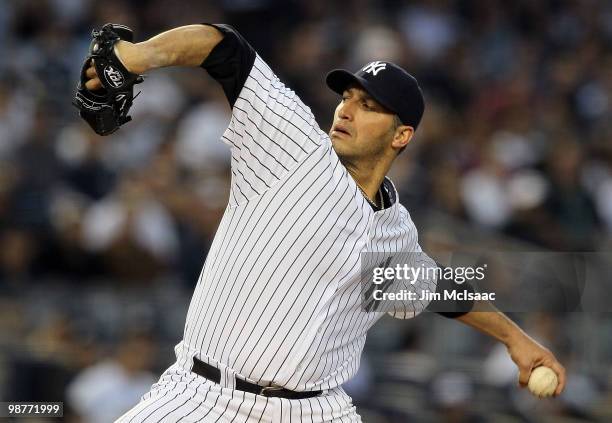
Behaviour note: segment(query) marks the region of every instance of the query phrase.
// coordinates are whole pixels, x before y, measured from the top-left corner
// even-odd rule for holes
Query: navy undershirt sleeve
[[[466,300],[462,301],[458,300],[442,300],[438,301],[431,301],[426,310],[432,311],[444,317],[451,318],[457,318],[470,312],[473,308],[474,304],[474,300]],[[466,290],[474,294],[474,288],[468,281],[461,284],[443,278],[437,281],[436,292],[439,293],[443,299],[444,297],[444,291]],[[444,269],[444,267],[438,264],[440,268]]]
[[[231,107],[233,107],[253,66],[256,57],[256,53],[252,46],[231,26],[223,24],[212,24],[204,23],[204,25],[209,25],[214,27],[223,33],[224,37],[213,49],[200,66],[208,71],[208,72],[216,81],[220,83]]]

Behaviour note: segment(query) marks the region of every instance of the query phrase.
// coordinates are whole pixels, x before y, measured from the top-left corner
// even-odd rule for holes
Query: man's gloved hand
[[[114,132],[122,125],[132,119],[128,114],[134,98],[133,92],[135,84],[143,82],[143,76],[129,72],[117,56],[115,50],[115,44],[121,40],[132,42],[133,34],[130,28],[116,24],[105,24],[100,31],[92,31],[92,41],[89,49],[89,53],[82,67],[80,78],[73,105],[79,109],[79,114],[93,129],[98,135],[108,135]],[[88,79],[86,71],[93,66],[103,88],[92,91],[88,90],[85,85]]]

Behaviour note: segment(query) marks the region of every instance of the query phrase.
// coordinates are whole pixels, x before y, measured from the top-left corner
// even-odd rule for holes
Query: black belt
[[[271,386],[267,387],[261,386],[235,377],[235,389],[238,390],[268,397],[276,397],[290,399],[302,399],[314,397],[320,395],[322,391],[294,391],[279,387]],[[219,384],[221,380],[221,370],[194,357],[192,371],[193,372],[207,379]]]

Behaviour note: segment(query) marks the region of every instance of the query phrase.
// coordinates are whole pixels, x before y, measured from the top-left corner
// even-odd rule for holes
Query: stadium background
[[[105,422],[130,405],[172,360],[174,344],[180,339],[189,298],[228,197],[229,153],[219,138],[229,118],[229,110],[219,87],[200,69],[173,69],[154,72],[147,79],[133,109],[134,120],[110,138],[97,137],[77,116],[70,103],[92,29],[110,21],[132,26],[139,41],[171,27],[203,21],[229,23],[237,27],[283,79],[311,107],[323,129],[328,129],[337,99],[324,85],[324,74],[334,66],[355,69],[371,59],[394,60],[414,73],[424,88],[428,106],[419,133],[391,171],[402,201],[416,221],[424,249],[440,246],[539,251],[608,251],[612,240],[612,7],[611,1],[405,1],[243,0],[171,2],[167,0],[4,0],[0,9],[0,376],[0,400],[65,401],[67,422]],[[561,399],[538,402],[515,386],[517,376],[502,347],[462,325],[429,313],[407,322],[382,319],[370,336],[359,375],[347,386],[366,422],[553,421],[612,421],[612,319],[609,313],[533,313],[512,315],[527,331],[553,349],[569,371],[569,384]],[[600,283],[609,283],[609,274],[603,274]]]

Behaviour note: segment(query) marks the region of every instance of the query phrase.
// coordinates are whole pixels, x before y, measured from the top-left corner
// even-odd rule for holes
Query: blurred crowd
[[[477,229],[522,241],[535,248],[556,251],[606,251],[612,242],[612,3],[603,0],[481,1],[438,0],[422,1],[231,0],[170,2],[166,0],[4,0],[0,12],[0,170],[0,344],[12,347],[0,360],[9,363],[0,374],[0,395],[45,399],[55,391],[60,398],[70,397],[76,414],[91,422],[92,399],[81,392],[98,375],[119,370],[91,370],[76,382],[72,376],[90,366],[106,366],[101,357],[113,356],[126,369],[159,371],[172,352],[155,344],[164,311],[146,312],[119,334],[94,328],[109,318],[94,316],[96,307],[117,314],[127,302],[175,287],[179,320],[167,331],[178,340],[182,327],[181,317],[228,199],[230,178],[228,149],[219,139],[231,117],[222,89],[201,69],[167,69],[148,74],[132,110],[133,120],[110,137],[98,137],[78,116],[70,104],[89,43],[91,30],[109,21],[130,25],[139,41],[176,26],[200,22],[222,22],[234,25],[278,74],[310,106],[323,130],[328,131],[338,97],[323,84],[326,72],[338,66],[354,70],[371,60],[390,60],[403,66],[416,76],[425,92],[427,112],[414,140],[394,166],[391,176],[400,192],[400,199],[418,223],[435,211]],[[14,386],[15,374],[54,375],[38,368],[61,356],[71,364],[56,363],[63,377],[48,376],[58,387],[42,389],[38,381]],[[157,351],[147,365],[131,363],[128,356],[148,348]],[[52,303],[58,307],[44,314],[36,305]],[[149,373],[137,377],[136,387],[149,383]],[[470,383],[451,373],[451,384]],[[39,350],[32,360],[22,350]],[[560,317],[555,324],[565,328],[568,321]],[[66,353],[63,342],[79,353]],[[53,301],[45,297],[56,286]],[[610,328],[605,318],[597,324]],[[73,304],[69,313],[61,305]],[[442,390],[436,398],[448,398]],[[89,308],[80,303],[87,297]]]

